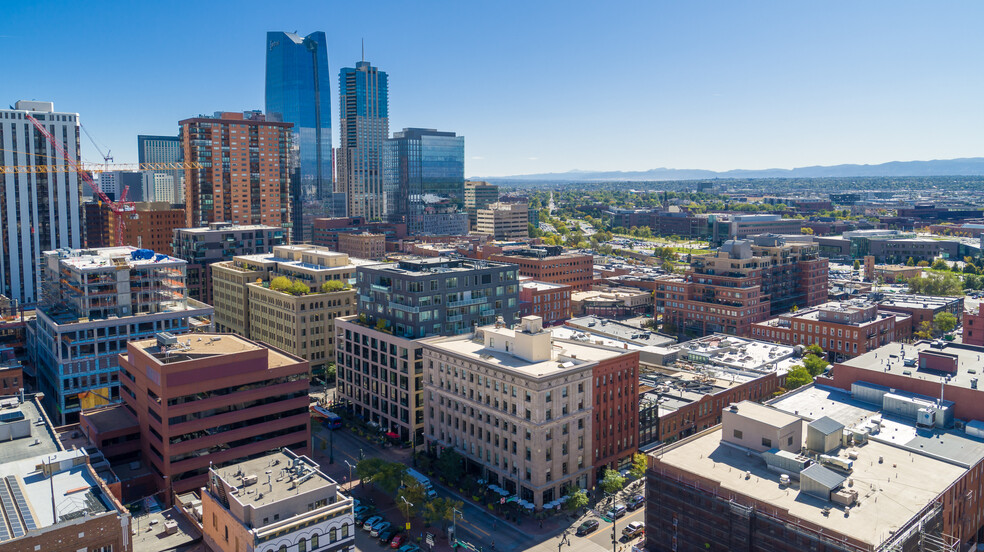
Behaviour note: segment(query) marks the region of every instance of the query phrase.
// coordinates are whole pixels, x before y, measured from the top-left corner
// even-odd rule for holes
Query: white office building
[[[32,124],[27,115],[31,115],[44,125],[51,134],[60,140],[68,153],[76,163],[80,161],[79,138],[79,117],[77,113],[54,112],[53,102],[17,101],[14,109],[0,109],[0,220],[0,293],[22,304],[34,304],[39,300],[40,274],[39,264],[43,251],[65,248],[80,248],[83,241],[81,200],[83,183],[76,172],[66,169],[67,163]],[[45,167],[44,172],[17,168],[17,167]]]

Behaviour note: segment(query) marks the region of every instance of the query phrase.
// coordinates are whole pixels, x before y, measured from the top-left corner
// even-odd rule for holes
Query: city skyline
[[[357,20],[359,6],[305,4],[257,18],[248,4],[230,14],[227,5],[194,5],[196,17],[228,22],[214,32],[210,54],[203,55],[180,22],[187,9],[162,11],[140,5],[124,10],[97,10],[81,6],[62,6],[50,27],[55,36],[89,24],[116,28],[68,49],[63,41],[40,44],[28,39],[29,22],[48,14],[46,3],[11,6],[0,39],[21,79],[6,79],[0,87],[9,104],[19,99],[53,101],[67,111],[76,112],[101,146],[122,161],[136,161],[136,134],[176,134],[177,120],[205,113],[263,108],[264,55],[259,38],[276,29],[326,33],[330,67],[347,67],[359,60],[364,37],[367,61],[386,70],[398,84],[392,95],[392,128],[417,127],[449,129],[468,137],[467,177],[587,170],[643,170],[659,167],[723,170],[974,157],[982,150],[975,130],[984,120],[974,101],[984,77],[968,70],[984,43],[973,27],[984,7],[969,2],[832,4],[775,8],[760,3],[656,4],[627,2],[615,7],[551,3],[462,6],[439,1],[423,9],[386,2],[380,4],[370,25],[332,25],[333,21]],[[70,86],[91,77],[96,66],[129,67],[135,77],[112,89]],[[59,59],[60,71],[46,71],[27,62],[38,57]],[[101,160],[91,144],[83,140],[84,159]],[[414,48],[404,47],[408,29],[415,30]],[[211,56],[224,58],[221,69],[205,62]],[[153,64],[146,61],[149,50],[160,52]],[[170,78],[150,78],[166,67]],[[622,85],[612,87],[613,76],[622,74]],[[295,13],[305,13],[302,26]]]

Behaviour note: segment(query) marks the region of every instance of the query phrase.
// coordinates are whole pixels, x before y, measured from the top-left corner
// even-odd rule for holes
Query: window
[[[762,446],[769,448],[773,447],[772,446],[771,439],[770,439],[763,437],[762,440]]]
[[[318,547],[319,549],[319,535],[318,533],[314,533],[311,538],[311,549],[316,551]]]
[[[331,543],[335,542],[338,538],[337,532],[337,528],[331,528],[329,531],[329,543]]]
[[[733,434],[734,438],[739,439],[743,439],[743,434],[741,430],[739,430],[735,429],[734,431],[733,429]]]
[[[787,446],[791,446],[793,443],[793,438],[791,435],[787,440]]]
[[[298,542],[298,552],[307,552],[307,539],[302,537]]]
[[[349,524],[348,526],[347,524],[342,526],[341,535],[342,538],[345,538],[349,536]]]

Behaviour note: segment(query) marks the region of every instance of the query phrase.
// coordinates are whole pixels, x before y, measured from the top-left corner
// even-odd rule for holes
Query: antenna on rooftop
[[[361,57],[363,62],[365,61],[364,46],[364,38],[362,38],[362,55]]]

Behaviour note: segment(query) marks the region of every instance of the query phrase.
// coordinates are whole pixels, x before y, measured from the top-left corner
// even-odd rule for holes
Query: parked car
[[[421,548],[417,545],[412,543],[401,546],[397,552],[420,552]]]
[[[380,544],[384,546],[389,543],[390,540],[397,535],[398,531],[396,528],[391,527],[380,532],[378,537]]]
[[[370,532],[370,536],[375,537],[380,537],[381,533],[385,531],[391,527],[391,523],[387,521],[383,521],[372,526],[372,528]]]
[[[629,501],[627,506],[629,510],[634,511],[643,506],[645,502],[645,497],[641,495],[634,495]]]
[[[407,538],[405,534],[399,534],[394,536],[390,542],[390,548],[397,549],[404,545],[406,542],[406,538]]]
[[[618,519],[624,516],[627,510],[625,505],[620,503],[616,503],[607,513],[607,517],[614,519]]]
[[[589,519],[585,521],[577,528],[576,533],[577,536],[582,536],[586,535],[590,533],[599,527],[599,521],[596,519]]]
[[[362,528],[366,531],[370,531],[374,524],[381,522],[383,520],[382,516],[372,516],[365,521]]]
[[[633,521],[628,524],[622,531],[623,536],[627,538],[634,538],[639,536],[644,533],[644,523],[637,521]]]
[[[373,509],[367,509],[363,511],[354,515],[354,518],[357,525],[361,527],[372,517],[376,515]]]

